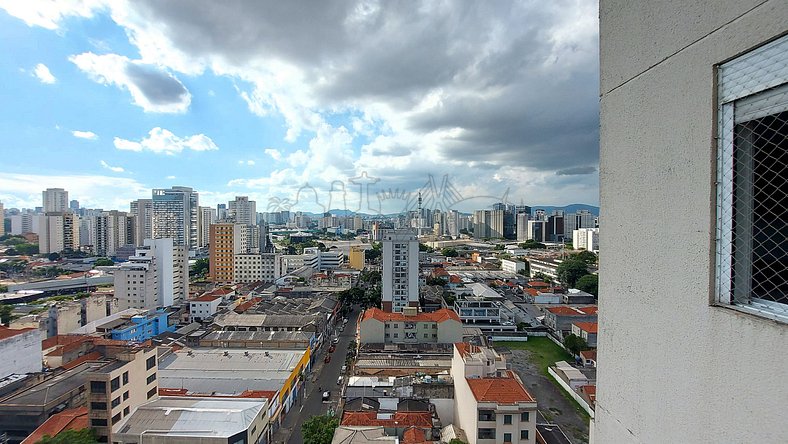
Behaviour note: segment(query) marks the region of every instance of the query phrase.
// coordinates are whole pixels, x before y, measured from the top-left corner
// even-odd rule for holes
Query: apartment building
[[[349,262],[350,268],[358,270],[363,270],[365,266],[365,249],[361,247],[351,246],[349,253]]]
[[[535,398],[526,390],[518,376],[512,370],[507,370],[505,358],[492,349],[459,342],[454,347],[451,372],[454,382],[455,422],[464,432],[470,444],[536,443],[537,403]]]
[[[383,310],[389,312],[402,312],[404,307],[418,307],[419,303],[418,265],[419,243],[412,231],[408,230],[389,230],[383,234],[382,239],[383,254],[382,299]]]
[[[113,211],[104,212],[97,216],[91,218],[92,229],[92,233],[94,233],[93,250],[96,255],[114,257],[119,247],[131,244],[136,244],[134,236],[136,235],[135,225],[135,217],[127,213],[113,210]]]
[[[139,199],[134,201],[130,202],[130,214],[134,217],[135,243],[138,246],[142,246],[145,239],[152,239],[153,237],[152,227],[153,213],[153,199]]]
[[[281,254],[273,253],[264,253],[260,254],[234,254],[233,267],[234,283],[274,282],[282,276],[281,270],[282,266]]]
[[[778,0],[752,1],[639,2],[604,0],[600,2],[601,94],[601,217],[610,229],[600,240],[600,300],[596,410],[591,432],[591,443],[739,442],[758,443],[784,442],[788,432],[785,414],[788,386],[784,383],[788,361],[785,349],[788,334],[786,286],[786,192],[786,150],[788,66],[788,2]],[[665,217],[665,208],[670,208],[670,221],[658,230],[642,230]]]
[[[572,239],[573,243],[573,249],[577,250],[581,249],[594,252],[599,252],[599,228],[582,228],[574,231]]]
[[[560,306],[546,308],[543,323],[555,333],[560,338],[572,332],[572,324],[579,322],[597,322],[597,306],[580,307]]]
[[[124,348],[113,354],[115,360],[109,364],[93,370],[87,373],[88,401],[88,413],[91,428],[95,431],[99,442],[113,442],[111,435],[119,430],[118,426],[122,419],[130,415],[135,408],[147,401],[158,397],[157,368],[157,355],[155,346],[148,348]]]
[[[437,343],[446,344],[462,340],[462,324],[458,315],[453,310],[444,308],[431,313],[419,313],[417,307],[407,307],[401,312],[386,312],[377,308],[367,309],[362,316],[359,329],[361,344],[404,344]]]
[[[69,211],[68,191],[61,188],[48,188],[42,192],[42,205],[44,213],[63,213]]]
[[[148,309],[171,306],[177,301],[185,300],[188,294],[188,262],[185,247],[173,245],[173,239],[145,239],[143,247],[137,249],[134,256],[130,257],[128,262],[121,264],[114,272],[115,295],[118,299],[120,309],[124,310],[129,308]]]
[[[199,199],[198,195],[191,187],[173,187],[169,189],[152,189],[152,235],[153,239],[170,238],[174,240],[175,245],[184,247],[188,250],[198,247],[198,225]]]
[[[235,200],[228,202],[228,217],[234,220],[235,223],[247,225],[257,225],[256,214],[257,216],[256,207],[256,202],[249,200],[248,196],[236,196]]]
[[[50,212],[43,215],[36,216],[38,221],[37,226],[39,238],[39,252],[43,254],[55,253],[59,253],[66,250],[75,251],[79,250],[80,244],[80,227],[79,216],[73,213],[67,212]]]
[[[246,276],[251,274],[250,267],[256,266],[248,262],[253,261],[250,255],[259,255],[260,228],[258,226],[232,223],[218,223],[211,225],[209,247],[209,279],[215,283],[226,284],[235,282],[236,275],[235,270],[236,256],[239,256],[239,265],[243,265],[243,270],[239,273]],[[245,282],[253,282],[261,279],[245,280]],[[262,261],[255,259],[254,261]]]

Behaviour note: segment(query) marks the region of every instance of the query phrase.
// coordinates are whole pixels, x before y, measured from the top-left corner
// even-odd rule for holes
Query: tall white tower
[[[413,232],[409,230],[390,230],[383,233],[382,239],[383,249],[382,303],[384,311],[393,312],[402,312],[404,307],[411,306],[419,307],[418,267],[419,243]]]

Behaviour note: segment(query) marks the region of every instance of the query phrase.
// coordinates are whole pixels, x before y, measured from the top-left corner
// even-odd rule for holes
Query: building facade
[[[391,230],[384,233],[382,238],[383,250],[382,297],[383,310],[390,312],[401,312],[405,306],[418,306],[419,302],[418,265],[419,243],[414,234],[408,230]]]
[[[786,194],[785,101],[788,7],[786,1],[701,1],[689,3],[646,3],[604,0],[600,2],[601,83],[600,200],[604,225],[612,227],[600,240],[600,302],[596,410],[590,437],[592,443],[737,442],[783,442],[788,433],[784,417],[788,388],[784,381],[788,360],[785,350],[788,326],[774,308],[785,310],[785,222]],[[772,270],[760,281],[783,285],[763,294],[752,279],[764,270]],[[749,205],[738,212],[753,217],[735,224],[730,212],[731,205]],[[664,220],[666,207],[670,209],[670,224],[659,230],[642,230],[657,220]],[[753,287],[744,291],[730,283],[732,275],[736,283]],[[732,199],[733,189],[750,198]],[[763,230],[765,213],[775,215]],[[746,183],[749,177],[760,177],[757,184]],[[731,181],[734,176],[743,180],[735,188]],[[731,268],[731,260],[744,267]],[[767,174],[759,168],[776,168]],[[734,254],[730,243],[737,241]]]
[[[48,188],[42,192],[42,205],[44,213],[63,213],[69,211],[68,191],[61,188]]]
[[[152,189],[152,239],[172,238],[177,246],[184,246],[187,250],[198,247],[198,219],[199,205],[198,194],[188,187],[173,187],[169,189]]]
[[[364,313],[360,323],[360,344],[405,344],[436,343],[445,344],[457,342],[462,339],[462,324],[458,315],[451,309],[442,309],[428,313],[419,313],[416,307],[408,307],[402,312],[386,312],[376,308],[367,309]]]
[[[135,241],[135,245],[142,246],[145,239],[153,239],[152,225],[153,215],[153,199],[139,199],[134,201],[130,202],[130,214],[134,217]]]

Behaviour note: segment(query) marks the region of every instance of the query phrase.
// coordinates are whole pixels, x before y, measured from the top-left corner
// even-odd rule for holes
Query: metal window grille
[[[788,323],[788,182],[788,35],[718,66],[718,118],[716,264],[716,301]]]

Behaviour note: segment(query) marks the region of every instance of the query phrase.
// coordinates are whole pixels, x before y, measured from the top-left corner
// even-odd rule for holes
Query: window
[[[520,438],[521,440],[525,440],[529,439],[529,431],[527,430],[521,430],[520,433]]]
[[[478,413],[478,420],[481,421],[495,421],[495,412],[492,410],[479,410]]]
[[[112,417],[112,424],[115,424],[120,421],[121,417],[121,413],[118,413]]]
[[[103,427],[107,426],[107,420],[104,418],[95,418],[91,419],[91,425],[95,427]]]
[[[146,369],[149,370],[156,366],[156,357],[154,356],[152,356],[146,360]]]
[[[129,375],[128,371],[127,371],[122,374],[122,381],[123,385],[124,385],[128,384],[129,380]]]
[[[106,402],[91,402],[90,405],[91,410],[99,410],[106,411],[107,407],[107,406]]]
[[[106,383],[103,381],[91,381],[90,384],[90,391],[91,393],[102,394],[106,394]]]
[[[521,422],[527,422],[530,420],[529,416],[529,412],[521,412],[520,417]]]
[[[492,428],[479,428],[478,431],[478,436],[477,434],[478,439],[495,439],[496,435],[496,433],[495,435],[496,429]]]
[[[503,439],[504,443],[511,443],[512,441],[512,434],[510,433],[504,433],[504,437]]]
[[[504,424],[512,424],[512,415],[507,414],[505,415],[504,416]]]
[[[123,399],[124,401],[129,399],[129,392],[127,391],[123,393]]]
[[[113,399],[111,403],[111,407],[114,408],[120,405],[121,401],[121,399],[122,398],[118,397],[114,399]]]
[[[783,322],[788,322],[788,136],[788,35],[718,66],[718,98],[717,201],[715,302],[736,306],[742,310]]]
[[[124,408],[123,413],[124,417],[128,415],[130,412],[130,407],[128,406]]]
[[[147,392],[147,399],[149,399],[156,395],[157,391],[157,387],[155,387],[153,388]]]
[[[156,373],[154,373],[147,377],[147,384],[150,384],[156,380]]]

